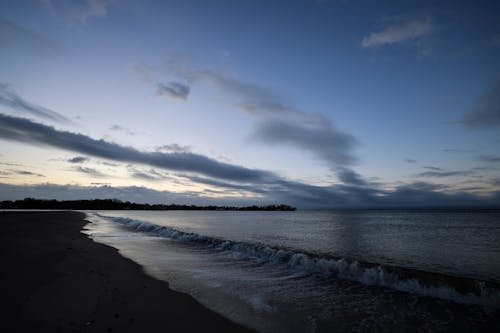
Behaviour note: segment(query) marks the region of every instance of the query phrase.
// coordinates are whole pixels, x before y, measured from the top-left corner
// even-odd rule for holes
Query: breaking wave
[[[88,216],[88,220],[93,221],[92,215],[119,223],[128,229],[139,232],[143,232],[170,239],[195,246],[202,246],[217,251],[226,253],[236,258],[241,259],[255,260],[262,264],[268,264],[277,265],[283,268],[306,274],[312,274],[328,278],[335,278],[358,282],[370,286],[382,286],[400,291],[452,301],[465,304],[475,304],[490,308],[500,308],[500,285],[496,283],[469,278],[452,276],[444,274],[424,271],[396,266],[382,265],[328,255],[312,253],[305,251],[254,243],[229,240],[182,231],[169,227],[156,225],[151,223],[133,219],[118,217],[107,217],[95,213]]]

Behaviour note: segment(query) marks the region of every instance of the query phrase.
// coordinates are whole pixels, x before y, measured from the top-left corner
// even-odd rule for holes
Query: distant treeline
[[[84,210],[221,210],[244,211],[293,211],[297,208],[283,204],[275,205],[257,206],[255,205],[243,207],[227,206],[216,206],[212,205],[206,206],[167,204],[143,204],[127,202],[116,199],[73,200],[57,201],[59,200],[46,200],[30,198],[25,198],[24,200],[8,201],[4,201],[0,202],[0,209],[53,209]]]

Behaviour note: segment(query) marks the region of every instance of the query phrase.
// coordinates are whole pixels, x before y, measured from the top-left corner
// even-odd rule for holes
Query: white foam
[[[142,221],[120,217],[108,217],[97,214],[93,215],[89,214],[89,221],[95,221],[95,219],[104,218],[118,223],[135,231],[144,232],[189,244],[205,246],[217,251],[224,252],[239,259],[256,260],[264,264],[273,264],[287,269],[306,274],[316,274],[326,277],[332,277],[359,282],[365,285],[382,286],[406,292],[468,304],[475,304],[487,307],[500,308],[500,290],[488,287],[484,281],[474,281],[478,286],[479,292],[475,293],[471,292],[466,294],[459,292],[453,287],[445,284],[427,285],[421,282],[417,277],[413,278],[406,274],[403,279],[396,273],[381,265],[362,265],[357,261],[318,255],[285,248],[278,248],[265,245],[234,241],[212,237],[181,231],[173,228],[157,225]]]

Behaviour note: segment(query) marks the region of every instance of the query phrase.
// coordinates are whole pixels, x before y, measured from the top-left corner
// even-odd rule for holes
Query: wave
[[[197,246],[203,246],[219,252],[225,252],[239,259],[246,259],[257,260],[261,263],[271,264],[307,274],[313,274],[328,278],[335,278],[358,282],[371,286],[381,286],[405,292],[447,300],[465,304],[474,304],[494,308],[500,308],[500,285],[494,282],[437,273],[402,267],[377,264],[323,254],[319,254],[282,247],[270,246],[263,244],[229,240],[182,231],[169,227],[156,225],[151,223],[129,218],[103,216],[94,212],[95,216],[116,222],[134,231],[143,232]],[[93,221],[92,216],[88,215],[88,220]]]

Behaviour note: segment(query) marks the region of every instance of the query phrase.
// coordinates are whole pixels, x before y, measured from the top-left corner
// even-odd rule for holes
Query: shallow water
[[[141,264],[149,274],[169,282],[172,288],[191,294],[202,303],[230,318],[261,331],[374,331],[453,330],[488,329],[498,325],[498,313],[500,306],[500,211],[352,211],[246,212],[212,211],[102,211],[87,213],[90,223],[86,231],[94,240],[116,247],[124,255]]]

